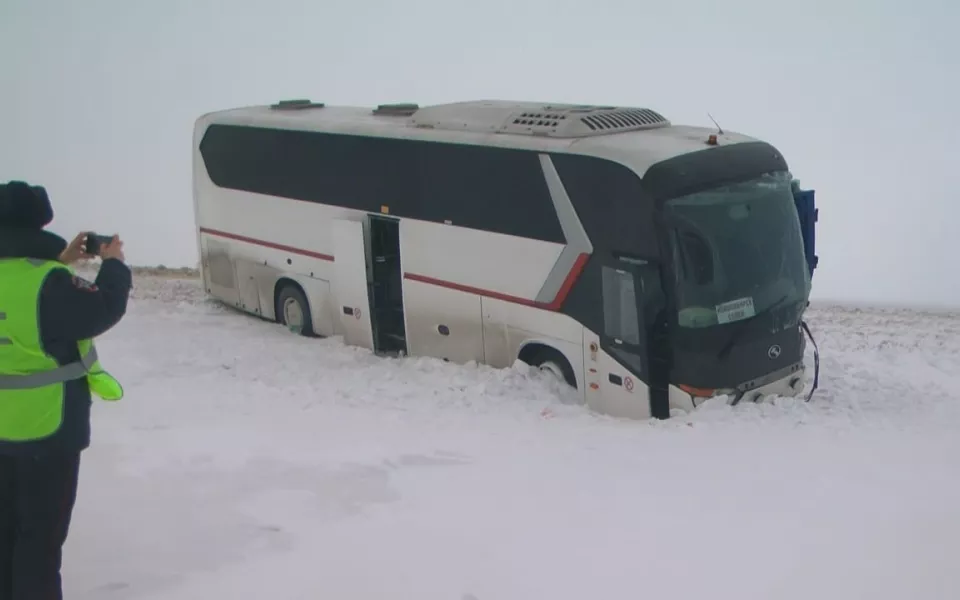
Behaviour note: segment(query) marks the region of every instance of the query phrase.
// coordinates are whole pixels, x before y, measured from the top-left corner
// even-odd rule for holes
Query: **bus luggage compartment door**
[[[334,243],[334,273],[333,284],[345,344],[373,349],[373,339],[371,323],[363,224],[358,221],[332,220],[332,236]]]

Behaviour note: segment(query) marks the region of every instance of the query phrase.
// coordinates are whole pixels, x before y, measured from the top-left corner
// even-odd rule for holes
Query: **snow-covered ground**
[[[99,343],[102,360],[125,384],[126,398],[118,404],[96,403],[93,447],[85,454],[78,502],[63,564],[68,599],[343,599],[491,600],[712,599],[957,599],[960,590],[960,315],[813,306],[809,318],[822,352],[821,388],[810,404],[792,400],[734,407],[708,403],[694,413],[664,422],[617,421],[562,403],[556,387],[532,374],[423,359],[387,360],[342,345],[338,339],[310,340],[204,300],[195,281],[141,277],[126,319]]]

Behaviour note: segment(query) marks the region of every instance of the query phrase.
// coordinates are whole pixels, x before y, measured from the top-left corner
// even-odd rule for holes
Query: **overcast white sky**
[[[195,265],[190,173],[193,119],[208,111],[302,96],[329,103],[440,102],[482,98],[524,99],[649,106],[678,123],[709,125],[708,110],[724,127],[764,138],[781,149],[802,185],[817,189],[821,214],[817,240],[821,263],[814,280],[814,298],[960,305],[960,259],[953,239],[960,221],[955,173],[960,169],[960,40],[960,3],[956,0],[812,0],[786,3],[773,0],[568,1],[564,0],[365,0],[361,2],[167,0],[149,3],[126,0],[0,0],[0,181],[23,179],[48,187],[57,213],[51,228],[66,237],[88,228],[125,237],[128,261],[139,264]]]

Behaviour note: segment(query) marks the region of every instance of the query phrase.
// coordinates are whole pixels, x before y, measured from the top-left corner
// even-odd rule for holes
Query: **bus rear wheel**
[[[542,372],[548,373],[559,381],[565,383],[574,389],[577,389],[576,377],[569,362],[561,352],[547,346],[539,345],[531,348],[525,348],[521,353],[520,359],[530,365],[537,368]]]
[[[315,335],[312,324],[312,320],[308,301],[304,293],[296,284],[287,283],[282,285],[277,295],[276,302],[276,320],[292,332],[302,336],[311,337]]]

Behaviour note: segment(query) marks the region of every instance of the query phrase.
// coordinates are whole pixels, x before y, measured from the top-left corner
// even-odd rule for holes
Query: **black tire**
[[[569,362],[563,354],[553,348],[545,347],[541,347],[534,353],[529,362],[531,366],[545,370],[549,370],[555,373],[554,367],[559,368],[565,382],[574,389],[577,389],[577,384],[574,372]]]
[[[275,307],[276,321],[293,332],[306,337],[312,337],[316,335],[313,329],[309,303],[305,295],[298,286],[289,283],[282,286],[278,294]],[[300,328],[295,324],[288,324],[285,307],[293,308],[300,314]]]

